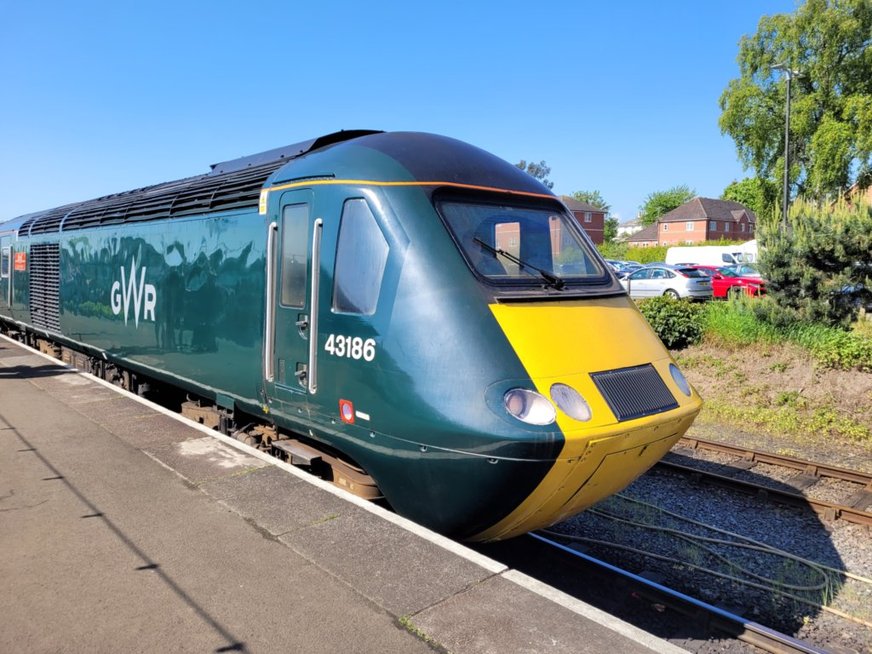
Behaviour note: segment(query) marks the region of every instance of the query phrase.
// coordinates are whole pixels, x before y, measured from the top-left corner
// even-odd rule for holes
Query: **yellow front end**
[[[529,496],[510,515],[473,539],[483,541],[507,538],[556,523],[621,490],[660,459],[685,432],[701,409],[701,399],[694,390],[689,397],[675,383],[669,370],[672,358],[630,299],[621,297],[553,303],[493,304],[490,308],[540,394],[549,397],[552,383],[564,383],[578,390],[590,406],[592,418],[584,423],[557,411],[557,423],[565,438],[565,444],[554,466]],[[652,364],[679,405],[676,409],[619,423],[591,377],[591,373],[627,368],[645,364]]]

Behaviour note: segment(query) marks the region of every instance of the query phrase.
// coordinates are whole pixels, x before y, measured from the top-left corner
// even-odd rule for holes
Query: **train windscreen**
[[[551,206],[541,207],[519,204],[481,202],[451,199],[437,202],[437,208],[453,233],[467,260],[478,274],[496,283],[518,285],[544,285],[559,289],[570,283],[605,282],[608,276],[589,243],[581,234],[581,230],[574,217]]]

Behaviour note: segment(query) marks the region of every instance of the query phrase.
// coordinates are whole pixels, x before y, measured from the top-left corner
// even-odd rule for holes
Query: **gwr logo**
[[[156,290],[153,284],[145,284],[146,268],[140,268],[138,285],[136,279],[137,273],[135,259],[132,259],[129,278],[126,277],[124,267],[120,267],[121,281],[115,281],[111,288],[110,298],[113,314],[119,315],[123,308],[125,325],[127,324],[129,312],[132,306],[135,325],[137,329],[141,314],[143,320],[155,321]]]

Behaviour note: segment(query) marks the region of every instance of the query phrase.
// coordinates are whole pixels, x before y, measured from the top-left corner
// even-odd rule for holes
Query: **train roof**
[[[19,234],[34,235],[76,230],[97,226],[184,216],[240,208],[257,207],[261,188],[272,173],[293,159],[344,140],[352,139],[379,132],[371,130],[348,130],[334,133],[276,149],[211,165],[209,173],[92,199],[18,217],[1,224],[3,228],[17,228]]]
[[[381,132],[369,130],[350,130],[337,132],[284,147],[211,165],[209,173],[70,204],[18,217],[0,225],[0,229],[16,229],[20,235],[41,235],[107,225],[181,217],[234,209],[257,207],[262,188],[307,175],[305,164],[284,167],[291,161],[310,161],[314,172],[322,175],[326,157],[332,173],[341,176],[345,171],[354,179],[362,163],[372,170],[375,178],[397,173],[396,167],[377,169],[367,162],[374,151],[400,165],[409,181],[451,183],[488,188],[497,188],[537,194],[549,193],[547,189],[525,172],[487,152],[461,141],[437,135],[411,132]]]

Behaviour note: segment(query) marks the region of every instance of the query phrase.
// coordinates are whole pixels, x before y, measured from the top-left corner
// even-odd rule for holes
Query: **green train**
[[[504,539],[563,520],[622,488],[655,463],[689,427],[702,406],[700,400],[565,206],[547,189],[519,168],[461,141],[425,133],[346,131],[215,165],[205,174],[30,214],[0,224],[0,320],[5,331],[135,391],[159,381],[203,399],[187,411],[215,417],[215,427],[248,434],[261,446],[296,463],[322,466],[330,479],[367,497],[382,496],[399,513],[451,537],[481,541]]]

